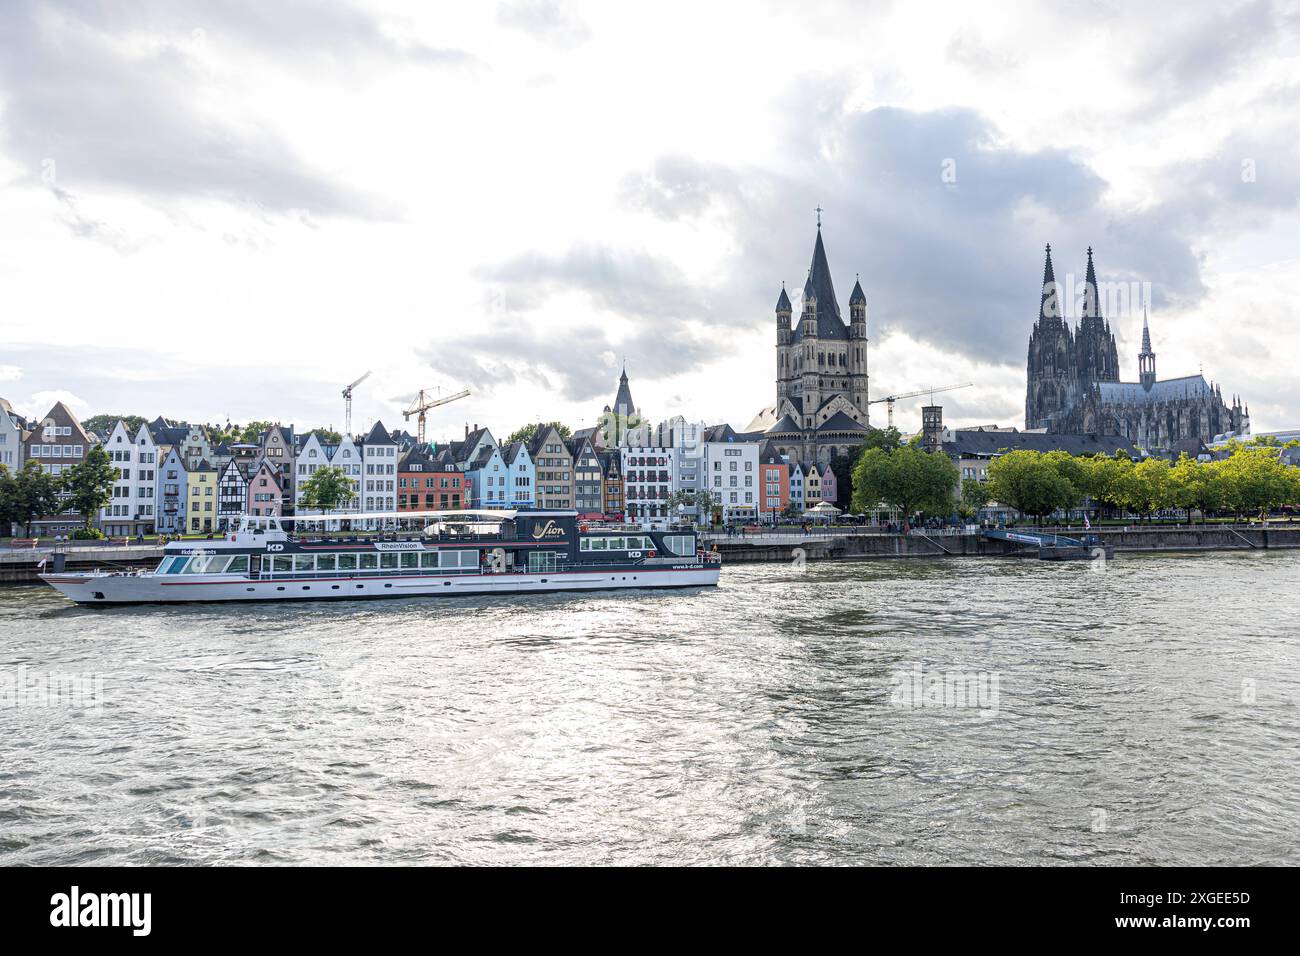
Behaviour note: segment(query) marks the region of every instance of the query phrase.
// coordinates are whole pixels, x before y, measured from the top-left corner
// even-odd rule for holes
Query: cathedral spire
[[[1040,306],[1039,322],[1046,320],[1059,320],[1061,316],[1060,300],[1051,257],[1051,248],[1049,243],[1046,247],[1046,256]]]
[[[1146,311],[1146,307],[1144,305],[1144,319],[1142,343],[1142,348],[1139,354],[1139,363],[1140,383],[1144,389],[1150,390],[1156,380],[1155,354],[1152,349]]]
[[[1084,300],[1082,319],[1101,319],[1099,291],[1095,273],[1092,248],[1090,245],[1087,250],[1087,259],[1085,279]]]
[[[776,312],[792,312],[792,306],[783,281],[779,298],[776,307]]]

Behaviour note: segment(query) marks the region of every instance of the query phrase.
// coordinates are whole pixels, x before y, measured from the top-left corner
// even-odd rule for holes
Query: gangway
[[[1039,558],[1045,560],[1089,560],[1103,556],[1107,560],[1114,556],[1114,545],[1103,544],[1098,535],[1086,535],[1082,539],[1046,532],[994,529],[985,529],[982,535],[987,539],[1037,546]]]

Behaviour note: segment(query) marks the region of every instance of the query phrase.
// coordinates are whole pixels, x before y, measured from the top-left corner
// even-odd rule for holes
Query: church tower
[[[792,393],[793,365],[792,330],[791,326],[792,306],[783,283],[776,307],[777,327],[777,403]]]
[[[1047,245],[1039,317],[1035,322],[1028,348],[1025,429],[1051,428],[1055,416],[1063,415],[1075,405],[1078,392],[1078,382],[1074,339],[1069,326],[1064,320],[1060,290],[1055,279],[1050,246]]]
[[[1139,378],[1143,389],[1149,391],[1156,382],[1156,375],[1155,354],[1152,349],[1145,307],[1144,310],[1144,321],[1141,352],[1139,354]]]
[[[1087,258],[1082,315],[1075,334],[1077,362],[1081,389],[1086,392],[1094,383],[1119,381],[1118,357],[1115,337],[1102,313],[1101,300],[1094,268],[1092,247],[1087,249]]]
[[[866,307],[866,299],[858,277],[849,300],[851,317],[849,333],[848,362],[851,401],[863,413],[862,424],[868,424],[868,381]]]
[[[800,324],[800,342],[798,362],[801,372],[800,391],[803,419],[800,423],[804,428],[811,429],[814,425],[815,413],[820,404],[820,376],[818,372],[818,351],[819,339],[818,332],[817,297],[810,271],[803,293],[803,308]]]

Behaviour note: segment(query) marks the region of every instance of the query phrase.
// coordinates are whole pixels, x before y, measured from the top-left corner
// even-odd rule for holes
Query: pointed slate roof
[[[1142,339],[1141,356],[1153,355],[1150,337],[1146,311],[1144,306],[1144,319]]]
[[[1046,256],[1040,306],[1039,322],[1047,321],[1051,322],[1060,320],[1061,312],[1061,305],[1059,292],[1054,275],[1050,244],[1046,248]]]
[[[857,304],[866,304],[866,299],[860,283],[860,278],[855,278],[855,285],[852,291],[849,302],[850,306]]]
[[[817,320],[817,334],[819,339],[834,340],[848,340],[848,331],[842,319],[834,289],[820,228],[818,228],[811,265],[804,291],[805,300],[814,300]],[[797,342],[801,337],[797,329],[792,339]]]
[[[1100,300],[1094,268],[1092,247],[1090,245],[1087,250],[1087,260],[1085,280],[1085,298],[1082,318],[1098,320],[1101,318]]]
[[[619,379],[619,387],[612,407],[614,411],[624,415],[628,415],[634,412],[636,408],[631,396],[625,364]]]
[[[792,306],[783,282],[781,292],[776,307],[776,312],[788,312],[792,311]]]
[[[380,421],[376,421],[372,428],[360,444],[372,444],[381,445],[396,444],[390,434]]]

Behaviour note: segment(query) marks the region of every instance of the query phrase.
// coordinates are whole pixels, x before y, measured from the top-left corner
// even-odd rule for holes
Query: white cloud
[[[1170,2],[1136,8],[1025,4],[708,4],[665,2],[643,17],[615,5],[527,2],[418,9],[384,0],[340,6],[162,3],[54,8],[24,0],[1,9],[0,94],[0,282],[6,290],[0,337],[34,391],[84,394],[86,411],[342,424],[340,388],[369,367],[376,373],[357,393],[355,422],[401,423],[397,394],[470,382],[476,394],[443,410],[433,426],[458,434],[466,418],[505,432],[537,416],[588,423],[612,395],[624,353],[637,399],[653,417],[676,412],[741,425],[773,398],[771,306],[782,279],[797,289],[812,243],[812,206],[826,205],[828,245],[841,298],[861,270],[871,306],[873,392],[968,379],[978,384],[944,399],[950,421],[1016,423],[1023,400],[1024,343],[1036,308],[1041,243],[1053,241],[1063,267],[1078,271],[1090,242],[1103,272],[1152,278],[1159,307],[1152,317],[1162,371],[1196,367],[1250,400],[1257,427],[1295,425],[1300,401],[1280,364],[1296,316],[1281,294],[1300,278],[1293,77],[1296,17],[1260,0],[1219,11]],[[947,156],[958,155],[958,189],[930,195],[920,187]],[[1122,361],[1130,364],[1135,328],[1120,323]],[[1239,180],[1243,157],[1256,160],[1254,189]],[[935,259],[933,283],[915,260],[928,247]],[[981,300],[965,318],[952,305],[964,295]]]

